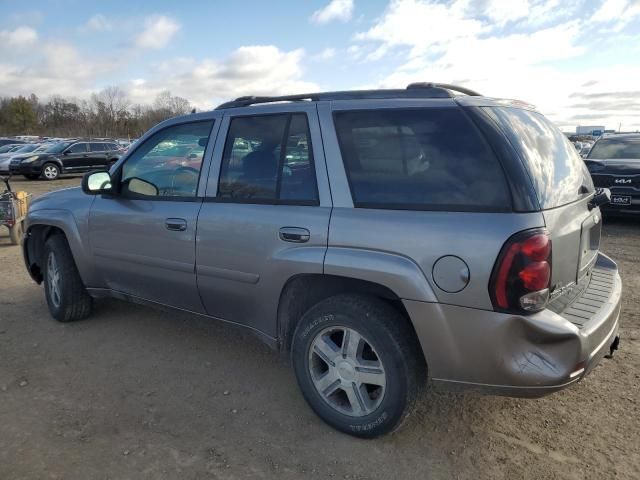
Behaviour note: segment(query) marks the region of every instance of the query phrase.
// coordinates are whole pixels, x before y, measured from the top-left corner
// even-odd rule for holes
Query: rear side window
[[[588,156],[591,159],[640,159],[640,137],[636,137],[632,138],[604,138],[599,140],[595,143]]]
[[[101,152],[106,150],[106,145],[102,143],[91,143],[90,146],[91,151],[94,152]]]
[[[425,108],[419,109],[352,111],[336,112],[334,117],[341,151],[355,207],[465,211],[511,211],[510,196],[501,166],[485,141],[459,108]]]
[[[506,133],[512,145],[520,154],[524,161],[536,191],[541,208],[548,209],[564,205],[578,200],[582,194],[582,186],[588,191],[593,190],[593,185],[588,171],[583,161],[567,137],[552,123],[539,113],[512,107],[487,108]]]
[[[269,115],[238,117],[232,119],[227,136],[221,169],[218,198],[245,203],[275,203],[318,204],[318,199],[312,151],[306,114],[275,114]]]

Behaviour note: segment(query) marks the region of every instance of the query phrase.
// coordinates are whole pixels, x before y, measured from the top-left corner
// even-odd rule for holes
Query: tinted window
[[[178,197],[191,197],[195,196],[204,153],[212,126],[214,121],[203,121],[178,125],[166,128],[153,135],[137,148],[124,164],[122,169],[121,188],[124,193],[147,196]]]
[[[335,113],[335,120],[339,142],[355,205],[364,207],[412,209],[505,211],[511,209],[510,198],[502,169],[486,143],[459,108],[436,109],[423,109],[349,111]]]
[[[593,189],[590,176],[583,161],[567,137],[552,123],[539,113],[516,108],[501,107],[490,109],[507,134],[513,146],[520,152],[531,178],[542,209],[554,208],[575,201],[580,198],[581,187],[585,186],[589,190]]]
[[[634,137],[632,138],[604,138],[597,141],[594,145],[587,158],[600,159],[640,159],[640,137]]]
[[[219,197],[243,201],[272,201],[312,203],[317,202],[317,192],[311,144],[308,131],[306,114],[278,114],[248,117],[239,117],[232,119],[226,141],[219,184]]]
[[[102,143],[91,143],[90,146],[91,151],[94,152],[101,152],[106,150],[106,145]]]
[[[87,144],[85,143],[76,143],[69,148],[69,152],[72,153],[83,153],[87,151]]]

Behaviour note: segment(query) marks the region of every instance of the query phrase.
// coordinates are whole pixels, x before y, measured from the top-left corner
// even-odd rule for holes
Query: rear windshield
[[[462,111],[458,108],[417,108],[411,109],[388,109],[336,112],[334,117],[341,151],[355,207],[429,210],[474,211],[507,211],[511,209],[510,196],[502,169],[490,148]]]
[[[593,191],[593,185],[585,164],[567,137],[552,123],[539,113],[516,108],[499,107],[487,109],[494,113],[494,117],[503,128],[514,148],[518,150],[524,161],[536,191],[541,208],[546,209],[557,207],[577,200],[582,196],[581,188],[586,187],[587,191]]]
[[[600,159],[640,159],[640,137],[635,138],[604,138],[597,141],[594,145],[587,158]]]

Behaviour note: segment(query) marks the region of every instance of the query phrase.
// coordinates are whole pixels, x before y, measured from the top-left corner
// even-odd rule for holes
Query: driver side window
[[[210,120],[177,125],[159,131],[144,142],[127,160],[123,165],[120,183],[120,190],[124,195],[138,198],[155,197],[195,197],[204,153],[214,121]]]

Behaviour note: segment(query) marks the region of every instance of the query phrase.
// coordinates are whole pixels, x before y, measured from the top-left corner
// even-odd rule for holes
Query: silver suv
[[[568,139],[546,118],[521,102],[490,99],[452,85],[414,84],[403,90],[352,91],[272,97],[243,97],[208,112],[171,119],[153,128],[110,171],[86,174],[81,188],[52,192],[31,203],[23,249],[27,268],[36,283],[44,282],[46,299],[53,318],[65,322],[89,316],[94,298],[110,297],[167,306],[246,327],[275,349],[289,354],[301,391],[313,410],[332,427],[357,436],[371,437],[395,430],[408,415],[425,383],[452,388],[469,388],[507,395],[533,397],[551,393],[581,380],[618,341],[621,283],[616,264],[598,250],[602,225],[599,205],[607,201],[607,191],[595,191],[587,169]]]

